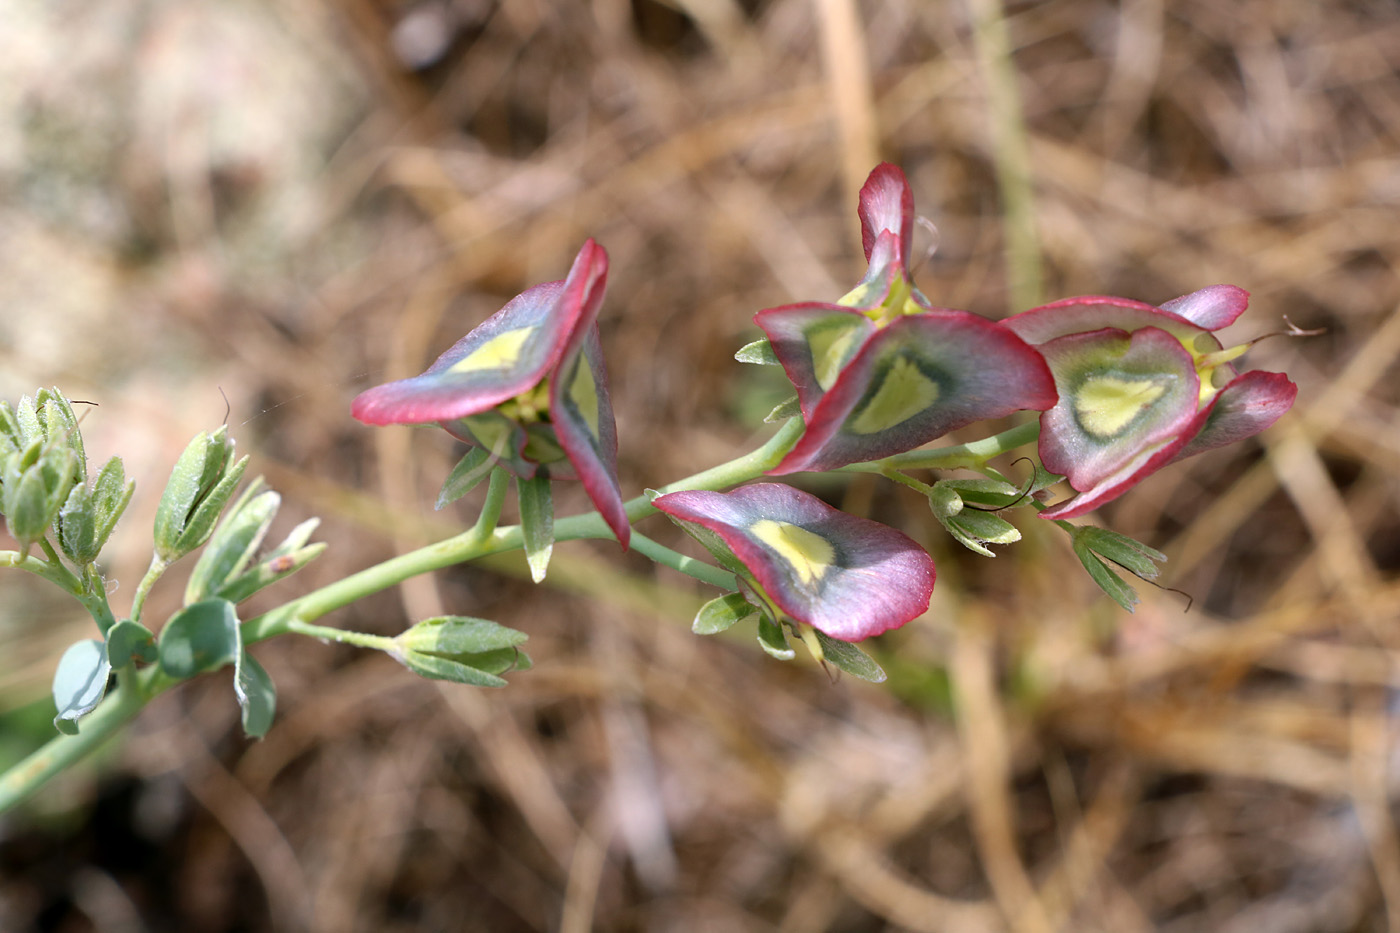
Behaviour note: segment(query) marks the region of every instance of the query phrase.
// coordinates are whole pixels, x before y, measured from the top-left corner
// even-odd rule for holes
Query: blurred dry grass
[[[1050,0],[1009,9],[1048,294],[1113,293],[1157,301],[1224,280],[1252,290],[1248,337],[1291,319],[1326,336],[1260,344],[1250,365],[1289,371],[1301,387],[1298,409],[1265,437],[1164,472],[1104,512],[1105,522],[1169,552],[1168,582],[1196,599],[1149,591],[1133,617],[1097,596],[1057,535],[1038,525],[995,563],[951,551],[918,501],[861,480],[822,493],[901,526],[933,547],[941,575],[930,614],[879,645],[893,684],[880,689],[766,659],[751,643],[696,640],[684,625],[700,592],[603,547],[563,546],[544,593],[517,582],[517,565],[443,573],[338,615],[337,624],[387,632],[441,608],[526,628],[537,667],[500,693],[433,687],[382,659],[282,641],[257,651],[281,687],[280,720],[263,743],[242,740],[227,683],[200,684],[157,702],[100,773],[77,774],[0,828],[0,928],[7,930],[550,930],[1327,931],[1400,930],[1395,698],[1400,682],[1400,312],[1400,6],[1366,1]],[[992,118],[969,24],[980,4],[881,0],[505,0],[74,4],[13,0],[0,48],[0,396],[50,384],[100,403],[84,424],[92,452],[123,455],[140,486],[110,573],[134,586],[162,474],[191,433],[227,418],[296,518],[320,513],[332,551],[287,590],[333,579],[467,518],[428,509],[454,451],[434,432],[363,429],[344,413],[359,388],[420,370],[439,350],[526,285],[560,276],[585,235],[606,245],[613,265],[603,319],[628,495],[751,446],[774,384],[730,359],[762,306],[838,294],[861,273],[853,191],[878,157],[901,163],[942,240],[919,283],[937,302],[999,316],[1009,308]],[[57,654],[84,625],[42,591],[8,578],[0,616],[0,705],[14,711],[44,693]],[[153,598],[153,617],[173,607],[174,583]]]

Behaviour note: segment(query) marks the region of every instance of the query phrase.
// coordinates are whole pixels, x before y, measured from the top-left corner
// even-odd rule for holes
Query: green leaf
[[[795,650],[790,647],[782,627],[765,614],[760,617],[758,628],[758,641],[763,650],[771,656],[780,660],[792,660],[795,656]]]
[[[440,491],[435,504],[435,509],[439,510],[460,498],[474,488],[489,475],[496,462],[491,452],[481,447],[472,447],[460,460],[446,479]]]
[[[238,621],[234,605],[230,601],[215,598],[197,602],[184,608],[172,616],[160,633],[158,655],[161,668],[166,674],[177,679],[185,679],[200,673],[216,670],[236,661],[242,648]]]
[[[730,593],[711,600],[702,606],[693,620],[692,631],[699,635],[710,635],[722,632],[757,611],[741,593]]]
[[[60,659],[53,682],[52,692],[57,711],[53,725],[61,732],[71,735],[78,733],[77,720],[95,708],[104,695],[111,668],[102,642],[97,640],[82,640],[70,646]]]
[[[786,420],[801,414],[800,400],[796,394],[777,404],[764,419],[764,423],[774,423]]]
[[[108,661],[113,669],[122,668],[136,659],[148,663],[155,661],[157,657],[157,652],[153,634],[141,624],[127,618],[119,621],[108,630],[106,641],[106,652]]]
[[[859,647],[851,643],[831,638],[820,631],[812,629],[822,649],[823,658],[839,669],[856,677],[874,683],[883,683],[887,678],[885,671]]]
[[[241,720],[246,735],[255,738],[262,738],[271,726],[276,710],[276,689],[270,677],[262,666],[245,650],[239,652],[236,664],[234,687],[241,712]]]
[[[546,475],[530,479],[517,478],[517,485],[524,550],[534,583],[542,582],[545,578],[554,542],[554,514],[551,493],[550,481]]]
[[[1074,534],[1075,540],[1083,543],[1085,547],[1106,559],[1121,566],[1142,579],[1155,579],[1161,573],[1157,563],[1168,560],[1165,554],[1131,538],[1108,529],[1092,526],[1077,526]]]
[[[761,338],[743,347],[735,353],[735,359],[739,362],[762,365],[781,365],[772,348],[770,341],[766,338]]]
[[[288,553],[283,553],[281,547],[267,555],[250,570],[224,585],[217,593],[218,597],[237,604],[264,588],[296,572],[322,554],[328,546],[325,542],[318,542]],[[298,535],[301,529],[305,528],[307,535],[320,521],[313,518],[299,525],[289,537]]]
[[[1077,535],[1072,542],[1074,552],[1099,588],[1127,611],[1132,612],[1139,599],[1134,590],[1096,555],[1090,549]]]

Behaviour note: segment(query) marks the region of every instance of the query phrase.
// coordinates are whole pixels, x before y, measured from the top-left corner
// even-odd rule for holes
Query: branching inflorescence
[[[1137,597],[1110,564],[1150,580],[1165,556],[1121,534],[1066,522],[1110,501],[1168,463],[1257,434],[1289,410],[1297,389],[1283,374],[1234,369],[1248,343],[1226,348],[1216,335],[1246,310],[1247,292],[1220,284],[1158,305],[1095,295],[1054,302],[999,321],[935,306],[911,281],[914,197],[902,171],[882,163],[861,190],[859,209],[868,272],[844,298],[766,308],[753,318],[765,336],[737,352],[742,362],[781,366],[796,393],[769,418],[787,422],[760,450],[624,502],[617,473],[617,435],[597,326],[607,275],[607,254],[589,239],[565,279],[528,289],[445,352],[424,374],[368,389],[351,406],[355,418],[373,425],[438,424],[469,447],[438,496],[439,509],[489,479],[479,518],[458,536],[378,565],[245,621],[237,605],[313,560],[325,545],[308,543],[316,521],[301,524],[277,548],[261,549],[280,500],[256,478],[234,500],[248,458],[236,459],[226,429],[196,436],[176,465],[156,513],[153,560],[125,618],[114,614],[96,561],[133,492],[115,456],[92,478],[71,403],[54,389],[0,408],[0,508],[19,549],[0,553],[0,565],[27,570],[65,589],[90,611],[102,638],[79,641],[61,659],[53,686],[60,738],[0,778],[0,810],[24,797],[135,714],[151,697],[187,678],[231,665],[246,731],[261,736],[275,716],[275,689],[246,646],[276,634],[295,633],[386,651],[419,675],[478,685],[504,686],[503,674],[529,667],[524,634],[487,620],[453,616],[425,620],[393,638],[313,624],[333,610],[414,575],[506,550],[524,549],[534,580],[544,580],[555,540],[605,537],[726,591],[700,608],[692,628],[709,635],[756,615],[759,644],[774,657],[791,658],[793,635],[818,659],[864,679],[883,680],[884,672],[854,643],[901,626],[927,612],[935,580],[934,563],[922,546],[898,530],[839,511],[804,491],[760,477],[836,471],[873,472],[919,491],[951,536],[980,555],[1021,538],[1006,514],[1029,507],[1064,528],[1091,578],[1127,610]],[[201,548],[181,609],[154,632],[141,619],[146,597],[170,564]],[[632,522],[661,511],[702,544],[720,566],[685,557],[632,530]],[[990,437],[951,447],[919,449],[957,429],[1023,412],[1039,415]],[[554,480],[580,480],[597,512],[555,520],[551,487]],[[1027,481],[1017,484],[988,465],[991,459],[1034,442],[1040,457]],[[519,499],[519,526],[497,526],[512,479]],[[915,473],[956,467],[983,475],[920,479]],[[1049,489],[1064,480],[1074,494],[1055,503]],[[103,700],[115,672],[116,695]]]

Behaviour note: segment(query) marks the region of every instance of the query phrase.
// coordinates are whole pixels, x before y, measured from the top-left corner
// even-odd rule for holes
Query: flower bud
[[[394,639],[395,649],[390,653],[412,671],[422,676],[482,686],[506,686],[506,681],[497,675],[513,669],[523,670],[531,668],[530,658],[517,648],[527,639],[526,634],[483,619],[455,616],[427,618]]]
[[[219,524],[192,573],[186,589],[185,600],[188,604],[214,596],[236,603],[304,566],[324,550],[325,544],[306,546],[306,542],[320,520],[313,518],[296,527],[278,547],[253,564],[254,557],[280,507],[280,494],[263,488],[263,481],[260,477],[251,482]]]
[[[215,523],[246,468],[247,457],[231,462],[235,442],[228,436],[226,427],[221,427],[211,434],[202,432],[191,441],[177,462],[158,507],[154,527],[154,537],[157,553],[164,562],[170,563],[203,544],[212,533]]]

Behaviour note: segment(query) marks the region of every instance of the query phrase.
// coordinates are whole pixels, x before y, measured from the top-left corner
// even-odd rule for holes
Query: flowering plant
[[[98,744],[157,695],[188,678],[230,666],[246,732],[261,736],[275,719],[276,689],[248,648],[275,635],[296,634],[383,651],[420,675],[482,686],[503,686],[505,675],[529,669],[525,634],[490,620],[450,615],[425,620],[392,637],[315,624],[324,615],[411,576],[508,550],[523,549],[536,582],[544,578],[555,541],[602,537],[723,590],[696,612],[694,631],[712,635],[756,614],[758,642],[773,657],[792,658],[791,633],[820,661],[870,681],[885,678],[878,662],[855,644],[912,622],[928,609],[937,573],[923,542],[785,484],[750,482],[763,476],[823,472],[877,474],[918,491],[955,540],[985,557],[1021,536],[1007,516],[1028,507],[1057,522],[1094,581],[1128,610],[1137,598],[1109,564],[1151,580],[1165,556],[1112,531],[1065,522],[1106,503],[1166,464],[1259,433],[1291,407],[1297,389],[1283,374],[1234,369],[1247,344],[1225,348],[1216,335],[1244,312],[1248,295],[1231,285],[1213,286],[1157,306],[1120,298],[1074,298],[1031,309],[1002,322],[935,306],[912,282],[913,196],[903,172],[888,163],[873,170],[858,203],[867,273],[851,292],[834,302],[810,301],[762,310],[753,319],[766,336],[738,352],[741,361],[781,365],[796,395],[774,413],[785,422],[760,448],[726,463],[624,501],[617,471],[617,435],[597,326],[608,269],[607,255],[592,239],[584,243],[565,278],[528,289],[449,348],[421,375],[370,388],[353,400],[352,415],[371,425],[438,424],[468,447],[437,498],[441,508],[489,477],[477,519],[460,533],[244,619],[240,604],[313,560],[326,545],[310,542],[315,520],[298,525],[275,549],[259,550],[281,500],[256,479],[233,498],[246,468],[225,428],[197,436],[178,460],[156,511],[153,559],[123,618],[113,609],[99,563],[102,549],[133,493],[115,456],[92,477],[72,404],[55,389],[0,406],[0,508],[18,548],[0,553],[0,563],[45,578],[80,601],[101,635],[74,643],[59,662],[54,682],[55,726],[66,734],[0,777],[0,809],[13,804]],[[180,610],[153,629],[142,619],[146,597],[171,564],[201,550]],[[663,512],[703,545],[717,565],[673,551],[631,526]],[[1025,411],[1037,415],[978,441],[919,450],[960,428]],[[597,511],[555,518],[551,483],[580,480]],[[1038,440],[1039,461],[1026,483],[1012,483],[990,460]],[[498,523],[512,478],[519,498],[519,525]],[[1073,496],[1049,505],[1050,487],[1067,478]],[[958,467],[981,476],[915,476]]]

